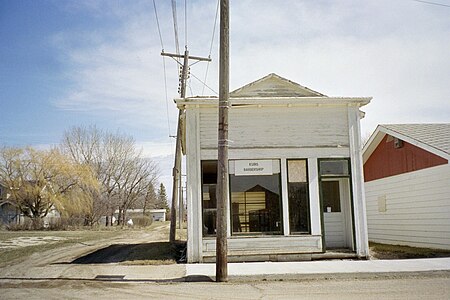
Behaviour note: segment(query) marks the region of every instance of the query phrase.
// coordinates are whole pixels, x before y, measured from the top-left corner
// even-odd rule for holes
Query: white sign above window
[[[273,164],[273,160],[235,160],[234,163],[234,170],[236,176],[244,176],[265,175],[273,175],[274,173]]]

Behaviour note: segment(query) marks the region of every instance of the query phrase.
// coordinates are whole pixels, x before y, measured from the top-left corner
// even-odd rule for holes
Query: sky
[[[32,146],[46,148],[59,143],[64,132],[74,126],[96,125],[100,129],[132,135],[147,156],[160,163],[161,179],[170,193],[174,146],[177,112],[173,99],[177,97],[178,69],[176,60],[161,57],[161,51],[176,53],[176,48],[171,0],[161,0],[0,0],[0,146]],[[363,108],[367,115],[361,122],[363,138],[369,136],[378,124],[399,123],[450,122],[450,0],[423,1],[411,0],[282,0],[230,0],[230,91],[270,74],[274,73],[329,96],[373,97],[372,102]],[[192,66],[187,95],[218,95],[218,21],[214,31],[217,0],[176,0],[179,49],[183,53],[186,44],[192,56],[212,57],[212,63],[200,62]],[[160,27],[158,31],[155,6]]]

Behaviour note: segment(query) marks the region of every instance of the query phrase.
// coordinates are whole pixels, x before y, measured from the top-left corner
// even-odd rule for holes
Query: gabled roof
[[[244,106],[265,105],[290,107],[297,106],[320,106],[324,105],[339,106],[346,105],[362,107],[370,103],[372,97],[330,97],[315,91],[272,73],[264,77],[231,92],[229,100],[231,106]],[[179,108],[185,108],[188,106],[217,106],[219,101],[217,96],[196,96],[192,97],[173,99]]]
[[[450,123],[441,123],[439,124],[395,124],[379,125],[366,144],[363,149],[363,155],[364,163],[369,158],[372,153],[386,134],[396,137],[407,142],[444,158],[450,161]]]
[[[326,96],[318,92],[312,90],[299,84],[284,78],[276,74],[272,73],[264,77],[235,90],[230,93],[230,97],[300,97],[323,97]]]

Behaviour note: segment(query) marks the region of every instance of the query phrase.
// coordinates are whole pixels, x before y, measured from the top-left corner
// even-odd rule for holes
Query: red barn
[[[383,243],[435,248],[450,249],[450,124],[397,124],[393,125],[379,125],[364,147],[363,154],[365,188],[367,207],[368,228],[369,240]]]

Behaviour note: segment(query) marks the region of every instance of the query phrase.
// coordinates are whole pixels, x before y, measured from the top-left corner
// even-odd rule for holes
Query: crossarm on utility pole
[[[185,58],[185,55],[178,54],[174,54],[163,52],[162,51],[161,55],[164,56],[176,58]],[[211,58],[206,58],[194,56],[188,56],[187,58],[191,60],[206,61],[211,62]]]
[[[173,171],[173,187],[172,191],[171,214],[171,220],[170,227],[169,240],[172,244],[176,238],[176,221],[177,211],[176,206],[179,205],[178,212],[182,213],[182,195],[180,191],[181,187],[181,166],[182,154],[181,143],[182,125],[183,127],[182,120],[184,111],[181,107],[179,110],[177,130],[176,143],[175,159]],[[189,52],[186,48],[184,55],[165,53],[163,51],[160,55],[179,58],[183,58],[183,64],[182,73],[180,79],[181,86],[180,87],[180,94],[181,98],[186,98],[186,83],[188,75],[189,63],[189,59],[204,61],[211,61],[211,59],[192,56],[189,56]],[[182,220],[180,215],[180,217],[180,223]]]

